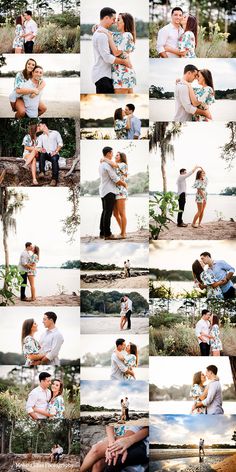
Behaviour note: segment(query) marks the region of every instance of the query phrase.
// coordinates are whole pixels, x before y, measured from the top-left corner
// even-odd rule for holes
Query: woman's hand
[[[109,451],[113,453],[116,452],[114,453],[122,454],[132,445],[133,441],[131,440],[132,436],[127,436],[129,437],[122,437],[116,440],[114,444],[113,445],[108,447]]]

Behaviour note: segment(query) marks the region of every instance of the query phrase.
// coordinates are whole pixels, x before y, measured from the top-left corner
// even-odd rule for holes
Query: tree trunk
[[[229,356],[231,357],[229,357],[230,361],[230,362],[232,374],[235,390],[236,390],[236,357]]]
[[[5,421],[3,421],[2,424],[1,442],[1,454],[4,454],[5,452]]]
[[[71,422],[69,422],[68,429],[68,455],[70,455],[71,451],[72,437],[72,433]]]
[[[165,156],[163,152],[161,152],[161,168],[163,183],[163,192],[167,192],[167,183],[166,166],[166,160]]]
[[[9,441],[9,454],[13,453],[12,452],[12,442],[14,431],[14,421],[12,420],[10,432]]]

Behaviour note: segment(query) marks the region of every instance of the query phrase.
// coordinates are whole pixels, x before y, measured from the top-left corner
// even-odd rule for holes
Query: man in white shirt
[[[46,356],[39,362],[42,364],[60,365],[59,357],[59,353],[62,345],[64,341],[64,339],[62,335],[55,325],[56,325],[57,315],[53,312],[45,312],[43,319],[43,324],[46,329],[45,333],[41,335],[40,342],[41,350]]]
[[[19,262],[18,267],[19,271],[21,272],[22,282],[20,289],[20,297],[21,301],[28,301],[28,299],[25,294],[27,283],[27,274],[29,267],[28,263],[29,265],[30,254],[33,249],[33,246],[31,242],[26,242],[25,245],[25,250],[21,253]]]
[[[202,451],[204,456],[205,455],[204,448],[204,439],[200,438],[199,443],[199,454],[200,456]]]
[[[131,323],[132,307],[132,301],[126,294],[124,298],[124,299],[127,305],[127,308],[126,317],[128,321],[127,328],[128,330],[131,329]]]
[[[129,369],[117,356],[115,350],[112,354],[111,359],[111,379],[114,380],[123,380],[126,378],[125,374],[129,374],[133,376],[134,376],[132,369]],[[121,352],[125,350],[126,346],[125,340],[121,338],[120,338],[116,340],[116,351]]]
[[[47,372],[41,372],[39,375],[39,381],[40,385],[32,390],[29,394],[26,404],[26,410],[28,414],[31,418],[35,420],[44,419],[51,417],[51,416],[47,411],[49,402],[51,398],[51,392],[49,389],[51,382],[51,375]],[[34,409],[35,408],[39,409],[45,412],[45,414],[35,412]]]
[[[200,170],[200,166],[196,166],[192,169],[193,170],[189,172],[184,168],[180,169],[180,174],[177,180],[177,189],[179,206],[179,210],[177,218],[177,226],[182,227],[187,227],[188,225],[183,222],[183,215],[185,207],[186,201],[186,189],[187,191],[186,179],[192,175],[199,167]]]
[[[132,128],[128,129],[128,138],[129,140],[133,140],[140,139],[141,137],[141,120],[135,116],[134,117],[135,106],[132,104],[127,104],[125,108],[125,113],[131,117],[131,127]]]
[[[130,420],[129,415],[129,402],[128,397],[125,397],[125,413],[126,421],[129,421]]]
[[[201,353],[201,356],[209,356],[210,354],[210,322],[209,322],[211,314],[210,314],[209,310],[205,309],[203,309],[201,318],[197,323],[195,329],[195,336],[196,334],[198,340]]]
[[[192,121],[192,115],[201,115],[211,119],[211,115],[209,110],[203,110],[192,105],[190,98],[189,90],[188,86],[183,81],[191,83],[198,77],[198,71],[197,67],[192,64],[187,64],[184,69],[183,79],[177,82],[175,90],[175,116],[173,121],[180,122]]]
[[[103,29],[105,32],[116,22],[116,11],[109,7],[104,7],[100,12],[100,23],[93,35],[93,45],[94,57],[95,63],[92,70],[92,80],[96,87],[96,94],[113,94],[114,92],[113,82],[111,76],[111,68],[112,64],[122,64],[128,67],[132,67],[128,59],[121,59],[112,55],[110,50],[108,38],[106,34],[102,34]]]
[[[183,14],[182,8],[178,7],[172,8],[171,17],[171,23],[170,23],[159,30],[157,40],[157,51],[160,57],[165,58],[174,58],[184,56],[186,52],[178,52],[177,54],[178,48],[178,41],[180,37],[184,31],[181,26],[181,22]]]
[[[206,377],[210,382],[208,385],[208,391],[207,396],[204,400],[195,403],[195,408],[199,408],[203,406],[206,407],[208,415],[220,415],[225,413],[222,406],[223,401],[221,384],[217,375],[219,369],[215,365],[211,365],[206,368]]]
[[[54,455],[53,453],[55,461],[58,463],[59,463],[60,456],[63,454],[63,449],[58,443],[57,445]]]
[[[45,165],[46,161],[51,162],[52,166],[52,178],[50,186],[56,186],[58,182],[59,176],[59,153],[62,147],[63,147],[63,143],[62,138],[59,132],[55,130],[49,130],[45,123],[40,123],[37,127],[37,131],[42,131],[43,133],[38,137],[37,142],[37,149],[40,153],[39,158],[39,168],[40,172],[39,174],[39,178],[43,178],[45,174]]]
[[[34,42],[37,34],[37,30],[38,30],[36,22],[32,19],[32,12],[28,9],[24,14],[25,21],[24,24],[24,49],[25,53],[29,53],[28,54],[33,52]]]

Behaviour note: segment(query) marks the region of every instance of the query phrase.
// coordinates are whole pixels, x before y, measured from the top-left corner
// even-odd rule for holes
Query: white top
[[[25,106],[27,117],[32,118],[38,117],[38,109],[41,96],[42,92],[41,92],[33,98],[31,98],[29,94],[22,95],[22,96]],[[29,79],[24,85],[24,89],[30,89],[37,88],[35,84],[33,83],[31,79]]]
[[[34,412],[33,407],[35,407],[42,410],[48,410],[48,404],[50,400],[51,396],[51,393],[49,389],[43,389],[39,384],[39,386],[33,389],[29,394],[26,404],[26,410],[28,414]],[[34,413],[37,415],[38,419],[46,419],[46,416],[45,416],[38,413]]]
[[[210,325],[209,321],[205,320],[202,319],[202,318],[196,323],[195,333],[198,339],[199,344],[202,342],[209,344],[209,338],[204,336],[203,337],[202,339],[199,339],[199,337],[202,333],[203,335],[205,334],[209,335],[210,331]]]
[[[94,34],[92,39],[94,55],[94,65],[92,71],[92,80],[95,85],[97,81],[104,77],[111,78],[111,65],[115,62],[115,57],[111,54],[107,34],[102,34],[97,31],[102,30],[107,30],[100,25]]]
[[[173,49],[178,49],[178,41],[180,37],[183,33],[184,31],[182,27],[180,25],[177,29],[172,23],[169,23],[169,24],[160,29],[158,33],[157,42],[157,50],[158,54],[163,53],[161,52],[166,52],[167,56],[170,57],[179,57],[178,55],[168,52],[165,51],[165,46],[168,47],[175,48]]]
[[[100,183],[99,189],[100,197],[102,198],[108,194],[108,193],[112,193],[116,195],[118,193],[118,189],[117,188],[116,183],[120,180],[113,168],[106,162],[102,162],[99,167]]]
[[[129,297],[126,301],[128,309],[129,312],[129,310],[132,311],[132,305],[133,303],[131,299],[130,301]]]
[[[208,390],[207,398],[202,401],[203,405],[207,407],[207,414],[216,415],[223,414],[224,412],[223,408],[222,407],[222,392],[221,385],[219,381],[220,380],[214,380],[209,383]]]
[[[47,329],[42,335],[39,342],[41,348],[41,352],[45,353],[46,357],[50,360],[50,364],[53,365],[60,365],[60,362],[58,357],[59,353],[59,352],[64,341],[64,339],[62,335],[59,330],[55,327],[54,329],[50,330]]]
[[[179,196],[182,193],[186,193],[186,179],[194,173],[194,170],[190,172],[185,174],[180,174],[177,180],[177,190]]]
[[[130,260],[126,261],[126,267],[129,268],[130,268],[130,261],[128,261]]]
[[[134,136],[139,138],[138,139],[142,138],[141,137],[141,120],[135,116],[133,115],[131,119],[131,127],[128,131],[128,139],[133,140],[134,138]]]
[[[128,408],[129,408],[129,400],[125,400],[124,403],[125,403],[125,407]]]
[[[111,379],[116,380],[121,380],[125,378],[125,373],[128,369],[128,367],[119,359],[118,358],[115,352],[113,352],[111,358]]]
[[[175,93],[175,114],[174,121],[180,122],[191,121],[192,119],[192,115],[194,115],[197,109],[197,107],[195,107],[191,104],[188,87],[187,85],[182,83],[183,82],[180,82],[176,84]]]
[[[33,38],[25,36],[27,37],[23,38],[25,39],[25,42],[30,41],[34,41],[37,34],[38,29],[37,26],[36,22],[32,19],[28,20],[25,20],[24,25],[25,34],[33,35]]]
[[[60,446],[56,448],[56,451],[58,454],[62,454],[63,452],[63,448]]]
[[[50,153],[55,152],[58,147],[62,147],[63,143],[62,138],[59,132],[55,130],[49,130],[49,134],[44,133],[37,138],[37,147],[46,149],[46,152],[50,154]]]
[[[27,268],[26,268],[23,266],[29,263],[30,255],[30,253],[26,250],[25,250],[21,253],[19,262],[18,267],[19,271],[27,272]]]

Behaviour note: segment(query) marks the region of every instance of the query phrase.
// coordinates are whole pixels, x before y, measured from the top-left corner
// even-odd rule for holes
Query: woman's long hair
[[[201,277],[200,276],[203,271],[203,268],[198,260],[195,260],[193,264],[192,265],[192,271],[194,276],[198,281],[198,282],[202,283]]]
[[[206,69],[202,69],[198,72],[200,72],[204,78],[205,81],[207,86],[211,87],[213,90],[214,92],[214,87],[212,74],[211,74],[210,70]]]
[[[123,120],[122,112],[122,108],[119,108],[115,110],[114,115],[114,121],[119,120]]]
[[[198,372],[196,372],[193,377],[193,385],[196,384],[200,385],[201,383],[201,376],[202,372],[200,371]]]
[[[21,25],[21,27],[23,23],[22,20],[22,16],[20,15],[16,17],[16,25]]]
[[[125,153],[118,151],[118,152],[120,156],[120,162],[127,164],[127,157]]]
[[[53,379],[52,384],[55,382],[59,382],[60,383],[60,387],[58,393],[55,397],[55,398],[60,395],[62,395],[64,386],[62,381],[59,379]],[[51,390],[51,400],[53,396],[53,393]]]
[[[130,354],[131,354],[135,355],[136,359],[136,368],[138,364],[138,351],[137,347],[134,343],[130,342],[129,345],[130,343]]]
[[[194,180],[200,180],[202,175],[203,170],[198,170],[196,174],[196,179]]]
[[[35,246],[34,249],[33,253],[37,255],[38,257],[39,260],[39,256],[40,250],[38,246]]]
[[[27,69],[27,65],[29,61],[33,61],[35,64],[34,70],[37,64],[35,60],[35,59],[30,58],[26,61],[25,66],[22,72],[25,79],[28,80],[31,76],[32,78],[32,72],[28,73]]]
[[[124,24],[124,31],[127,32],[131,33],[133,38],[134,44],[136,40],[136,32],[135,23],[134,19],[132,15],[128,13],[120,13],[118,14],[122,17]]]
[[[219,319],[217,315],[213,315],[212,320],[212,326],[216,324],[217,325],[219,326]]]
[[[194,15],[189,14],[188,17],[187,24],[186,22],[185,32],[190,31],[194,34],[195,38],[195,44],[197,47],[198,31],[198,25],[196,17],[192,16]]]
[[[35,140],[36,136],[37,128],[37,124],[30,124],[28,128],[28,133],[30,136],[33,142]]]
[[[27,336],[31,334],[32,327],[34,323],[34,319],[33,318],[31,319],[27,319],[23,322],[22,329],[22,333],[21,338],[22,346],[24,341],[24,340]]]

